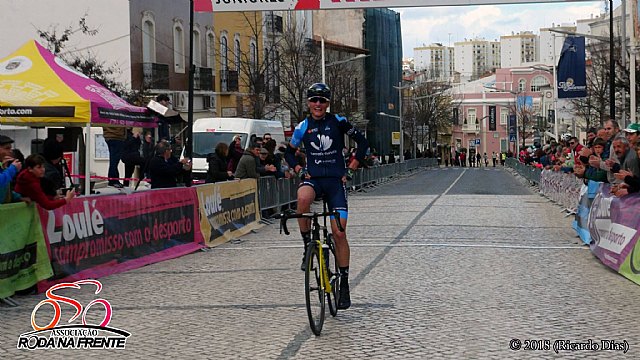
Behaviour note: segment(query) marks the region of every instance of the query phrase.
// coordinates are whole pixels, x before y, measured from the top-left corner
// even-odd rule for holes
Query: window
[[[467,112],[468,123],[471,124],[477,124],[476,111],[476,109],[468,109]]]
[[[530,90],[533,92],[537,92],[541,91],[541,88],[549,85],[549,83],[546,77],[542,76],[537,76],[532,79],[530,86]]]
[[[252,74],[256,72],[257,66],[257,47],[255,39],[251,39],[250,44],[250,52],[249,56],[250,66],[250,71]]]
[[[520,79],[518,85],[518,92],[521,92],[525,91],[526,87],[526,80],[524,79]]]
[[[221,70],[224,71],[228,69],[228,49],[227,38],[226,34],[223,34],[220,39],[220,56]]]
[[[207,34],[206,49],[206,63],[207,67],[213,69],[211,70],[215,71],[215,36],[210,30]]]
[[[501,108],[500,113],[500,125],[507,125],[508,121],[509,111],[507,108]]]
[[[173,42],[174,64],[174,69],[176,73],[185,73],[185,57],[184,34],[182,25],[181,21],[178,20],[174,22],[173,35]]]
[[[193,34],[193,60],[194,66],[198,67],[202,67],[202,62],[201,41],[200,32],[198,29],[194,29]]]
[[[235,34],[234,45],[234,55],[235,69],[240,72],[241,55],[240,42],[239,38],[239,34]]]
[[[154,19],[153,14],[149,12],[144,12],[142,20],[142,63],[156,63],[155,35],[155,23]]]

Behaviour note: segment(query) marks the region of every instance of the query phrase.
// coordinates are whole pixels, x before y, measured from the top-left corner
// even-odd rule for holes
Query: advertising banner
[[[243,180],[202,185],[196,187],[200,210],[200,225],[206,245],[210,247],[216,246],[238,237],[259,228],[260,216],[257,193],[257,183],[255,179],[243,179]]]
[[[45,289],[58,282],[101,277],[121,272],[164,260],[181,256],[202,248],[203,241],[198,218],[198,207],[196,191],[191,187],[147,191],[125,195],[97,196],[76,198],[69,204],[52,211],[40,210],[40,217],[48,247],[54,276],[51,280],[39,283],[39,289]]]
[[[572,224],[572,227],[585,244],[590,244],[591,238],[589,231],[588,224],[589,214],[592,202],[598,192],[601,183],[595,181],[589,180],[588,185],[583,185],[580,192],[580,198],[577,210],[575,215],[575,219]]]
[[[489,115],[489,131],[496,131],[496,106],[490,106],[488,107]]]
[[[638,240],[638,229],[640,229],[640,194],[629,195],[619,198],[609,193],[610,189],[610,184],[603,184],[593,201],[589,217],[589,229],[592,241],[591,250],[603,263],[627,277],[633,281],[640,284],[640,248],[635,250]]]
[[[558,75],[557,80],[557,90],[558,98],[578,98],[587,96],[586,85],[586,70],[585,47],[585,37],[574,37],[570,36],[565,39],[561,52],[557,70]]]
[[[35,204],[29,205],[22,202],[10,204],[0,205],[0,232],[2,236],[0,240],[0,299],[12,296],[16,291],[26,289],[53,275],[50,263],[37,209]]]
[[[416,7],[437,6],[472,5],[495,4],[528,3],[531,0],[509,0],[505,1],[487,0],[194,0],[194,8],[196,12],[259,11],[300,10],[341,9],[362,8]],[[564,2],[569,0],[544,0],[547,2]]]

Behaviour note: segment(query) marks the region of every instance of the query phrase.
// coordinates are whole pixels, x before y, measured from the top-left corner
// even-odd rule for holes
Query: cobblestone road
[[[307,359],[311,358],[396,359],[615,358],[640,358],[640,313],[634,305],[640,298],[640,287],[604,267],[578,240],[560,209],[536,194],[502,168],[446,168],[428,170],[364,193],[351,195],[348,235],[352,246],[351,277],[353,307],[327,320],[320,338],[309,331],[304,305],[303,274],[298,268],[302,251],[299,236],[280,236],[276,225],[266,226],[254,233],[216,248],[101,279],[104,286],[102,296],[113,304],[114,314],[110,325],[132,332],[124,351],[17,351],[16,345],[19,334],[30,331],[31,310],[44,296],[16,297],[22,306],[15,308],[0,308],[0,359],[42,358],[67,359],[87,357],[133,359],[167,358],[178,359]],[[612,340],[629,342],[629,352],[560,351],[510,351],[510,339],[533,340],[569,340],[573,342]],[[82,293],[78,299],[86,304],[93,295]],[[45,307],[38,316],[47,317]]]

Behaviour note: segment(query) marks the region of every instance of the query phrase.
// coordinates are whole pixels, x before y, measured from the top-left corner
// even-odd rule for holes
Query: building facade
[[[413,49],[414,51],[414,70],[426,72],[428,74],[429,78],[440,81],[451,81],[455,68],[454,47],[448,47],[438,43],[427,46],[417,47]]]
[[[553,103],[551,83],[552,79],[548,72],[527,67],[520,68],[498,69],[495,74],[472,82],[457,85],[451,90],[455,108],[454,113],[459,115],[454,120],[452,132],[452,149],[459,151],[464,148],[471,153],[487,153],[490,157],[492,153],[515,151],[515,139],[510,139],[509,119],[510,115],[515,115],[519,126],[525,123],[525,136],[524,143],[530,145],[537,141],[542,142],[544,129],[548,127],[547,120],[548,110],[553,108]],[[518,146],[522,146],[522,130],[518,130]],[[489,112],[495,110],[495,122],[493,123]]]
[[[482,39],[475,39],[454,43],[454,70],[459,73],[461,82],[474,80],[478,79],[499,66],[496,66],[499,55],[501,51],[495,43]]]
[[[525,31],[515,34],[502,36],[500,37],[501,49],[501,67],[506,68],[520,67],[527,63],[536,62],[538,59],[538,36],[529,31]]]

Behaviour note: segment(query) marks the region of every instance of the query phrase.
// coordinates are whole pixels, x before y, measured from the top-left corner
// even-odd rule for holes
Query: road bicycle
[[[311,220],[312,224],[311,228],[312,240],[306,245],[305,256],[305,296],[307,313],[311,330],[316,336],[320,335],[325,318],[325,299],[329,306],[329,312],[334,318],[337,314],[340,279],[340,273],[336,258],[336,251],[334,239],[327,226],[327,217],[335,217],[339,230],[344,231],[341,225],[339,213],[335,211],[325,211],[320,213],[314,212],[297,214],[291,211],[277,214],[273,217],[280,220],[280,232],[289,235],[286,223],[288,219],[306,218]],[[320,225],[319,218],[323,218],[323,225]]]

